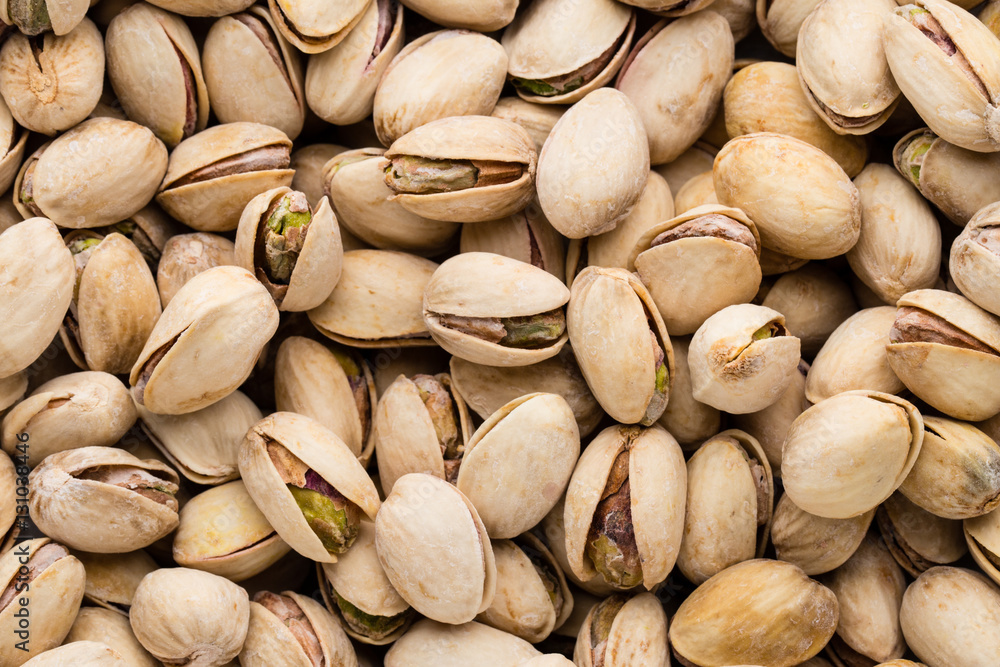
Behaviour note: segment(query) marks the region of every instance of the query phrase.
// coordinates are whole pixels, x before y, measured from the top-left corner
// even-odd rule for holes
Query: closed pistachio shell
[[[520,664],[519,667],[572,667],[575,663],[560,654],[549,654],[534,658]]]
[[[439,667],[462,667],[474,663],[483,667],[520,667],[525,661],[542,655],[530,643],[513,635],[477,622],[471,622],[459,625],[446,624],[425,619],[415,624],[401,639],[397,641],[385,656],[384,667],[425,667],[433,664]]]
[[[358,660],[349,638],[332,614],[314,599],[291,591],[286,591],[280,595],[265,591],[256,594],[250,604],[250,617],[246,640],[239,654],[240,667],[263,667],[280,663],[300,667],[310,667],[316,663],[352,667],[358,667]]]
[[[800,361],[796,373],[792,375],[792,380],[787,389],[775,403],[757,412],[732,416],[731,425],[746,432],[758,441],[772,469],[774,477],[781,478],[782,446],[789,428],[796,418],[811,405],[805,394],[806,376],[810,369],[804,361]]]
[[[822,264],[811,263],[805,266],[791,270],[779,276],[769,288],[758,293],[761,305],[783,313],[789,333],[800,339],[802,356],[812,356],[818,352],[826,340],[841,323],[857,311],[857,304],[848,283],[836,273]]]
[[[512,21],[519,4],[519,0],[474,0],[470,2],[463,0],[405,0],[404,4],[410,9],[439,24],[454,28],[462,28],[484,32],[490,32],[501,29]]]
[[[500,97],[492,112],[492,116],[505,119],[516,123],[526,130],[532,138],[535,144],[536,151],[540,152],[549,133],[565,111],[566,107],[555,105],[546,105],[527,101],[518,97]]]
[[[254,3],[249,0],[212,0],[208,2],[204,0],[154,0],[153,4],[162,8],[180,15],[196,17],[205,16],[221,16],[242,11]]]
[[[126,620],[136,589],[143,578],[159,566],[144,549],[118,554],[101,554],[78,551],[74,551],[74,555],[82,562],[86,571],[86,585],[83,598],[88,602],[95,605],[105,612],[110,612]]]
[[[713,162],[718,150],[715,146],[699,141],[673,161],[664,165],[658,165],[654,170],[666,180],[672,193],[678,193],[681,187],[693,177],[713,168]]]
[[[349,149],[338,144],[328,143],[312,143],[294,150],[290,158],[290,168],[295,171],[291,188],[305,193],[310,202],[318,202],[324,195],[324,189],[323,168],[328,161]]]
[[[712,4],[711,10],[723,16],[727,21],[735,41],[739,42],[748,36],[757,26],[755,10],[757,0],[715,0]]]
[[[889,497],[877,511],[876,518],[881,535],[897,562],[909,573],[915,577],[932,567],[952,563],[963,557],[967,551],[967,545],[963,539],[961,522],[942,518],[927,512],[898,492]]]
[[[84,607],[79,612],[65,640],[66,644],[84,641],[98,642],[107,645],[121,656],[127,665],[135,667],[160,667],[160,663],[153,658],[142,646],[135,637],[126,615],[108,609]]]
[[[1000,302],[995,293],[993,286],[1000,267],[1000,256],[995,251],[994,238],[999,206],[990,203],[974,216],[955,240],[950,251],[949,272],[955,283],[965,296],[982,308],[994,314],[1000,314]]]
[[[810,514],[796,506],[789,496],[785,493],[775,507],[770,536],[775,548],[777,559],[799,566],[806,574],[811,576],[831,571],[843,565],[859,547],[875,517],[874,509],[852,518],[844,519],[829,519]]]
[[[985,574],[991,578],[994,582],[1000,585],[1000,512],[994,511],[982,516],[967,519],[963,522],[965,539],[973,558]]]
[[[306,53],[320,53],[332,48],[342,41],[358,23],[372,0],[339,0],[334,3],[324,3],[313,0],[305,2],[295,2],[291,0],[268,0],[268,7],[275,23],[283,35],[287,39],[299,50]]]
[[[235,265],[233,241],[218,235],[199,232],[191,234],[181,234],[171,237],[165,244],[157,270],[157,285],[162,305],[166,307],[183,284],[199,273],[215,266],[226,265]]]
[[[695,208],[705,205],[717,205],[718,201],[714,187],[713,172],[709,170],[693,177],[686,182],[677,193],[675,204],[678,216]]]
[[[581,667],[592,667],[603,664],[609,667],[666,667],[670,664],[668,651],[667,618],[660,602],[651,593],[641,593],[631,598],[616,595],[592,607],[584,621],[574,649],[574,662]]]
[[[797,36],[803,22],[812,11],[822,0],[756,0],[756,13],[759,24],[763,33],[769,42],[784,55],[794,58],[796,54]]]
[[[721,430],[721,414],[717,409],[695,400],[692,393],[691,379],[688,363],[690,337],[674,337],[671,341],[675,362],[675,369],[672,377],[670,399],[658,423],[674,436],[684,449],[691,449]]]
[[[61,667],[68,664],[78,665],[82,667],[126,667],[131,664],[117,651],[102,642],[90,641],[76,641],[48,650],[25,663],[29,667]]]

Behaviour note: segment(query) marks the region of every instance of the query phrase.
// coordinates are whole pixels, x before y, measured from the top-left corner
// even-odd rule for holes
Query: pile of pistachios
[[[0,667],[1000,667],[1000,0],[266,0],[0,0],[0,529]]]

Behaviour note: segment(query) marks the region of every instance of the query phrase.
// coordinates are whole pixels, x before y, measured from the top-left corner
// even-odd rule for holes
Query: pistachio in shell
[[[694,448],[721,430],[721,414],[719,410],[694,399],[688,362],[690,337],[676,337],[671,339],[675,362],[675,371],[672,378],[670,399],[658,423],[674,436],[685,450]]]
[[[532,204],[515,214],[481,225],[461,225],[459,252],[489,252],[506,256],[542,268],[560,279],[565,276],[566,256],[564,239],[547,221],[538,206]]]
[[[89,667],[126,667],[131,664],[120,653],[103,642],[89,641],[73,641],[49,650],[33,658],[24,664],[30,667],[59,667],[67,663],[85,665]]]
[[[565,107],[558,105],[546,105],[528,101],[516,96],[500,97],[490,115],[515,122],[527,131],[535,143],[536,151],[540,152],[549,133],[565,111]]]
[[[775,478],[780,478],[781,456],[783,442],[791,425],[798,416],[811,405],[805,395],[805,384],[809,367],[806,362],[800,361],[797,369],[797,373],[793,374],[791,382],[778,401],[760,411],[741,415],[733,415],[729,425],[744,431],[758,441],[771,467]]]
[[[797,565],[808,575],[812,576],[834,570],[844,564],[856,551],[871,527],[876,513],[874,509],[854,517],[846,519],[830,519],[811,514],[796,506],[788,495],[784,494],[775,507],[771,526],[770,537],[775,549],[777,559]]]
[[[106,612],[110,612],[127,621],[128,612],[136,589],[143,577],[158,568],[157,564],[144,549],[118,554],[99,554],[74,550],[73,555],[83,564],[86,571],[86,584],[83,598],[90,604]]]
[[[982,571],[1000,586],[1000,512],[994,511],[988,514],[968,519],[963,522],[964,536],[970,552],[973,558]]]
[[[470,2],[463,0],[404,0],[404,4],[411,10],[438,24],[454,28],[462,28],[486,33],[498,30],[506,26],[513,20],[520,0],[474,0]]]
[[[127,665],[135,667],[159,667],[159,663],[142,646],[135,637],[126,615],[107,609],[88,607],[82,607],[79,612],[65,640],[66,645],[78,642],[99,642],[118,653]]]
[[[245,667],[263,667],[279,663],[305,667],[320,665],[342,665],[346,667],[357,667],[358,661],[350,641],[338,621],[316,600],[292,591],[286,591],[280,594],[264,590],[255,593],[250,604],[250,617],[246,640],[240,652],[240,666]]]
[[[50,3],[46,0],[8,0],[0,4],[0,18],[5,24],[14,26],[25,36],[36,36],[51,30],[57,35],[64,35],[72,31],[84,18],[90,6],[85,0],[74,0],[64,3],[54,2]]]
[[[639,667],[660,667],[668,664],[667,617],[659,601],[651,593],[641,593],[631,597],[620,593],[608,597],[592,607],[584,620],[574,648],[574,662],[581,667],[623,667],[627,665]]]
[[[794,58],[796,54],[797,36],[803,22],[812,11],[822,0],[756,0],[756,16],[761,30],[768,42],[784,55]]]
[[[319,53],[330,49],[340,43],[359,22],[368,6],[374,0],[341,0],[335,3],[309,2],[294,2],[290,0],[268,0],[268,8],[275,24],[283,36],[300,51],[310,54]]]
[[[876,521],[883,539],[890,551],[901,567],[914,577],[933,567],[956,562],[967,553],[967,546],[962,537],[962,522],[942,518],[925,511],[897,491],[876,511]]]
[[[164,246],[156,274],[157,286],[164,309],[184,284],[199,273],[212,267],[224,265],[235,265],[234,250],[234,243],[225,237],[215,234],[199,232],[190,234],[179,234],[170,238]]]
[[[948,264],[950,275],[961,292],[975,304],[995,315],[1000,313],[1000,300],[996,296],[992,284],[997,271],[1000,267],[1000,219],[997,205],[989,204],[974,215],[953,243]]]
[[[433,664],[439,667],[461,667],[474,663],[483,667],[519,667],[524,661],[540,657],[541,653],[526,641],[513,635],[478,622],[470,622],[458,625],[441,623],[428,619],[424,619],[417,622],[385,655],[384,667],[416,667],[420,665]]]

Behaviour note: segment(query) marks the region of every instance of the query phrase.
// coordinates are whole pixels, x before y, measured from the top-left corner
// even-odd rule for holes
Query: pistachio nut
[[[541,208],[554,228],[568,238],[581,238],[611,231],[627,216],[638,201],[648,180],[649,166],[649,146],[641,117],[635,106],[624,93],[614,89],[596,89],[572,106],[560,119],[548,137],[538,159],[537,194]],[[581,164],[589,164],[588,170],[579,170]]]
[[[155,660],[149,652],[145,650],[135,637],[126,615],[108,609],[89,607],[82,607],[79,612],[65,640],[66,645],[78,642],[98,642],[104,644],[120,655],[125,662],[120,666],[129,665],[136,667],[160,667],[161,663]]]
[[[956,419],[975,421],[987,419],[1000,411],[1000,319],[959,295],[936,289],[925,289],[906,294],[899,299],[896,319],[890,331],[890,344],[885,347],[890,367],[909,390],[935,408]]]
[[[66,35],[46,34],[30,41],[28,36],[19,32],[13,34],[6,40],[0,53],[0,92],[14,119],[27,130],[49,135],[69,129],[87,118],[96,106],[101,94],[105,69],[105,51],[100,31],[91,20],[84,18]]]
[[[672,621],[669,636],[675,654],[691,664],[720,667],[739,661],[750,661],[775,667],[792,667],[818,654],[833,635],[838,623],[839,609],[837,598],[831,590],[809,578],[795,565],[778,561],[761,559],[743,562],[726,569],[699,586],[680,606]]]
[[[583,452],[567,488],[564,514],[566,551],[572,573],[582,581],[588,581],[599,574],[613,589],[624,590],[643,585],[649,591],[666,579],[677,558],[683,533],[686,490],[686,472],[682,453],[675,439],[658,424],[648,428],[618,425],[602,430]]]
[[[709,9],[723,16],[729,25],[735,42],[739,42],[745,38],[757,27],[756,12],[756,0],[715,0]]]
[[[284,541],[303,556],[321,562],[336,562],[338,555],[348,550],[356,538],[363,515],[374,520],[380,504],[374,484],[347,445],[334,433],[321,424],[307,417],[286,412],[278,412],[262,419],[247,432],[240,449],[239,460],[240,473],[252,498]]]
[[[818,148],[792,137],[765,132],[739,136],[728,142],[718,154],[713,167],[717,197],[722,205],[740,208],[756,224],[762,244],[769,249],[801,259],[823,259],[842,254],[854,246],[860,236],[861,204],[859,192],[836,161]]]
[[[672,193],[677,193],[682,186],[693,177],[713,168],[714,159],[718,151],[716,147],[705,142],[699,141],[673,161],[665,165],[657,165],[654,170],[666,180]]]
[[[894,660],[876,665],[876,667],[926,667],[923,663],[919,663],[903,659],[898,660]]]
[[[410,212],[427,218],[453,222],[479,222],[501,218],[523,209],[532,199],[537,156],[530,136],[518,125],[499,118],[469,115],[435,120],[416,128],[393,142],[384,155],[381,166],[385,173],[385,183],[394,194],[391,199]]]
[[[805,385],[809,367],[806,362],[800,361],[796,371],[792,376],[792,380],[787,389],[775,403],[757,412],[737,415],[733,415],[729,422],[733,426],[744,431],[758,441],[772,469],[774,477],[781,478],[782,447],[789,428],[796,418],[811,405],[805,395]]]
[[[458,625],[440,623],[427,618],[417,622],[386,654],[384,667],[417,667],[434,664],[438,667],[463,667],[472,663],[484,667],[520,667],[525,661],[541,656],[540,652],[525,640],[508,633],[477,622],[471,622]]]
[[[787,494],[796,505],[807,512],[824,518],[847,519],[868,512],[888,498],[905,480],[919,455],[924,438],[923,418],[911,403],[895,396],[874,391],[858,390],[840,393],[807,409],[791,425],[782,449],[782,480]]]
[[[612,595],[591,608],[585,619],[575,644],[573,656],[575,664],[581,667],[665,667],[669,666],[667,627],[667,617],[659,601],[655,596],[649,593],[641,593],[631,597],[624,594]]]
[[[121,221],[136,213],[150,202],[166,170],[167,156],[165,145],[147,128],[132,122],[110,118],[93,118],[80,123],[37,151],[25,161],[14,184],[15,204],[25,218],[35,215],[46,216],[59,226],[72,228],[104,226]]]
[[[317,665],[336,665],[346,667],[358,667],[357,657],[349,639],[340,624],[318,601],[291,591],[280,594],[261,590],[254,595],[250,604],[250,618],[246,640],[239,654],[240,667],[265,667],[278,664],[300,667],[313,667]]]
[[[902,494],[922,508],[940,517],[956,520],[966,519],[990,513],[1000,505],[1000,446],[984,433],[970,424],[940,417],[926,416],[924,420],[924,435],[922,448],[910,473],[899,489]]]
[[[677,215],[682,215],[695,208],[706,205],[718,205],[718,199],[715,193],[713,173],[709,170],[691,178],[680,188],[675,199],[675,204]]]
[[[985,515],[964,520],[964,535],[970,552],[977,565],[995,582],[1000,586],[1000,512],[994,511]]]
[[[566,274],[566,256],[563,237],[548,223],[538,205],[529,205],[522,211],[485,224],[461,226],[459,252],[487,252],[501,255],[542,268],[561,280]]]
[[[215,114],[220,123],[255,122],[276,128],[293,140],[300,134],[304,123],[306,107],[303,90],[303,72],[298,53],[279,32],[272,17],[264,7],[257,6],[240,13],[219,18],[212,26],[205,39],[203,51],[204,82]]]
[[[763,450],[757,440],[742,431],[733,429],[722,432],[703,443],[687,462],[687,494],[684,533],[676,564],[687,579],[697,585],[732,565],[762,556],[766,546],[772,518],[775,491],[771,469]]]
[[[597,570],[593,570],[589,579],[584,580],[577,576],[570,565],[568,548],[565,529],[565,503],[566,495],[564,494],[545,518],[533,534],[541,539],[553,555],[567,579],[574,585],[574,612],[569,620],[555,631],[557,635],[574,638],[579,634],[583,619],[581,615],[599,601],[595,598],[603,598],[615,593],[618,589],[608,583]],[[586,594],[581,600],[580,595]]]
[[[567,341],[566,320],[563,308],[569,300],[569,291],[561,281],[545,271],[528,264],[493,253],[461,253],[445,261],[426,284],[423,296],[423,316],[425,325],[436,342],[448,352],[474,363],[501,366],[518,366],[529,365],[556,355]]]
[[[989,204],[973,216],[962,232],[955,240],[951,248],[948,267],[950,275],[963,294],[978,306],[996,315],[1000,314],[1000,299],[996,296],[994,287],[995,277],[1000,268],[1000,205]]]
[[[520,0],[478,0],[470,2],[458,0],[403,0],[403,5],[436,23],[454,28],[463,28],[486,33],[502,29],[512,21]]]
[[[427,346],[433,344],[422,314],[422,300],[425,289],[438,266],[435,262],[406,253],[380,250],[357,250],[344,253],[341,276],[333,291],[324,303],[308,312],[309,319],[322,334],[341,344],[364,348]]]
[[[21,166],[29,133],[18,126],[6,104],[0,101],[0,186],[5,193],[13,183]],[[0,231],[4,231],[11,226],[22,221],[23,217],[10,198],[4,198],[0,203]]]
[[[36,36],[50,30],[60,36],[71,32],[84,18],[90,6],[87,0],[73,0],[69,2],[52,2],[50,7],[48,0],[33,0],[26,2],[8,0],[0,4],[0,20],[9,26],[13,26],[24,35]]]
[[[629,256],[628,267],[634,268],[648,289],[671,335],[685,335],[693,333],[714,313],[730,305],[749,302],[757,292],[761,278],[759,261],[760,239],[753,221],[738,209],[708,205],[695,208],[650,228],[639,237]]]
[[[235,244],[227,238],[214,234],[199,232],[198,233],[173,235],[165,244],[157,269],[156,280],[162,305],[165,308],[184,284],[196,275],[215,266],[235,265]]]
[[[660,15],[670,17],[683,16],[695,12],[711,5],[714,0],[629,0],[625,4],[641,8]]]
[[[635,28],[635,11],[621,4],[607,0],[543,0],[533,3],[517,16],[504,32],[501,42],[509,57],[508,74],[517,94],[526,101],[548,104],[573,104],[611,81],[626,59]]]
[[[899,393],[905,388],[890,368],[885,348],[889,343],[889,333],[896,316],[896,310],[888,305],[860,310],[840,324],[823,345],[809,369],[805,387],[806,398],[814,404],[845,391],[864,389],[892,394]]]
[[[86,572],[86,584],[84,592],[84,599],[104,611],[126,619],[137,587],[143,578],[159,566],[144,549],[117,554],[99,554],[74,550],[73,555],[83,564]]]
[[[876,511],[872,509],[855,517],[844,519],[823,518],[809,513],[796,506],[789,496],[785,493],[775,506],[770,533],[770,538],[774,545],[777,559],[797,565],[808,575],[812,576],[834,570],[844,564],[857,550],[872,524]]]
[[[489,538],[474,506],[456,487],[435,476],[422,473],[411,473],[397,479],[375,520],[377,553],[388,579],[402,598],[421,614],[431,619],[450,624],[466,623],[490,607],[496,591],[497,568]]]
[[[862,137],[837,134],[814,112],[800,84],[795,67],[786,63],[766,61],[752,64],[736,72],[726,85],[723,96],[726,130],[731,138],[759,131],[780,133],[799,139],[818,148],[835,159],[849,177],[854,178],[864,167],[868,154],[867,144]],[[782,0],[777,0],[774,5],[782,4]]]
[[[707,319],[694,334],[689,348],[688,363],[695,400],[732,414],[742,414],[759,411],[775,403],[790,385],[800,360],[800,341],[787,330],[783,315],[769,308],[750,304],[739,304],[723,308]]]
[[[28,667],[61,667],[67,664],[79,665],[83,667],[127,667],[132,664],[123,657],[120,653],[103,642],[89,641],[76,641],[67,643],[56,648],[52,648],[24,663]]]
[[[813,356],[820,350],[827,339],[841,323],[856,312],[858,307],[848,283],[835,272],[823,264],[812,263],[780,275],[768,288],[762,287],[757,297],[760,304],[782,313],[789,333],[799,338],[801,342],[801,351],[804,356]]]
[[[163,312],[132,368],[129,380],[135,402],[158,414],[183,414],[202,409],[226,397],[247,379],[264,345],[278,327],[278,312],[270,295],[248,270],[237,267],[219,266],[200,273],[185,284]],[[209,367],[204,364],[204,359],[216,360]]]
[[[515,96],[500,97],[492,112],[492,116],[515,122],[528,132],[535,144],[536,151],[540,152],[548,135],[566,110],[564,106],[540,104],[536,102],[530,102]]]
[[[515,635],[533,643],[541,642],[568,619],[573,609],[574,601],[571,591],[555,558],[538,538],[528,532],[511,540],[494,540],[492,544],[497,568],[496,594],[491,607],[477,617],[479,621]]]
[[[595,397],[607,413],[620,423],[649,426],[661,417],[669,401],[671,380],[676,369],[669,335],[650,294],[637,278],[624,269],[592,267],[587,268],[574,280],[566,317],[567,329],[581,370]]]
[[[432,220],[411,212],[394,199],[394,193],[386,183],[381,157],[385,152],[381,149],[359,149],[342,153],[329,160],[323,169],[324,187],[336,211],[339,223],[366,243],[380,249],[410,252],[423,256],[437,255],[446,249],[460,227],[454,222]]]
[[[571,407],[560,395],[535,393],[515,399],[499,409],[484,422],[468,440],[455,483],[476,508],[490,536],[495,539],[511,539],[529,530],[539,523],[556,503],[568,484],[580,451],[579,431]]]
[[[792,256],[777,252],[766,247],[762,247],[760,259],[761,271],[764,276],[770,276],[783,274],[801,268],[810,261],[806,259],[800,259]]]
[[[279,129],[256,123],[238,122],[218,125],[199,132],[180,143],[171,153],[167,169],[156,195],[156,200],[169,215],[198,231],[209,232],[229,231],[237,228],[242,211],[251,199],[265,190],[290,185],[293,173],[289,168],[291,140]]]
[[[467,450],[472,427],[467,409],[462,398],[454,389],[449,374],[442,373],[435,375],[417,374],[410,378],[401,375],[383,392],[373,413],[372,433],[382,488],[386,493],[391,492],[397,480],[407,473],[418,472],[430,474],[455,484]]]
[[[494,40],[480,33],[466,30],[441,30],[424,35],[409,43],[393,57],[378,82],[373,101],[373,118],[378,139],[384,146],[390,146],[403,136],[424,125],[437,120],[462,116],[486,116],[490,114],[500,96],[508,66],[508,57],[503,47]],[[494,137],[481,145],[487,150],[502,137]],[[449,143],[447,135],[431,137],[432,141]],[[455,62],[461,62],[461,67],[453,67]]]
[[[89,229],[89,232],[104,236],[117,232],[133,243],[139,250],[154,276],[156,275],[162,254],[169,240],[179,233],[181,226],[166,214],[154,203],[144,207],[128,218],[109,226]]]
[[[875,515],[882,537],[890,551],[901,567],[914,577],[935,566],[956,562],[967,553],[967,545],[963,539],[961,522],[942,518],[927,512],[897,492],[884,502]]]
[[[797,36],[802,24],[807,17],[822,0],[756,0],[756,17],[762,32],[768,42],[784,55],[792,58],[796,56]]]
[[[418,374],[433,375],[448,371],[449,360],[453,358],[438,346],[426,349],[414,348],[388,352],[384,354],[376,353],[369,363],[373,368],[372,373],[377,394],[380,397],[400,375],[411,377]]]
[[[128,117],[148,127],[170,148],[206,127],[209,115],[209,95],[197,46],[189,28],[181,18],[143,2],[127,8],[115,16],[108,27],[106,36],[108,72],[115,93]]]
[[[51,454],[71,448],[94,446],[112,446],[132,428],[137,418],[136,410],[127,389],[118,378],[103,372],[80,372],[60,376],[40,386],[4,416],[2,427],[2,443],[4,451],[11,456],[23,454],[28,466],[34,467]],[[30,446],[17,448],[26,441],[30,442]]]
[[[900,610],[900,622],[906,642],[919,659],[931,667],[942,667],[953,664],[961,664],[970,667],[986,667],[1000,662],[1000,638],[994,630],[1000,619],[1000,591],[978,572],[952,567],[935,567],[920,575],[906,590]]]
[[[329,160],[348,150],[346,147],[337,144],[327,143],[312,143],[301,147],[291,153],[290,166],[295,172],[292,183],[291,188],[305,193],[310,202],[318,202],[324,195],[324,187],[323,168]]]
[[[152,4],[174,13],[185,16],[196,17],[207,16],[211,17],[227,15],[242,11],[254,3],[250,0],[153,0]]]
[[[210,667],[224,665],[239,653],[246,637],[249,621],[249,602],[247,592],[239,586],[221,577],[209,573],[187,568],[161,568],[147,575],[137,588],[130,614],[130,623],[137,638],[146,650],[166,664],[175,664]],[[225,608],[228,613],[217,613]]]
[[[684,449],[691,449],[721,430],[721,415],[718,410],[694,399],[688,361],[690,337],[674,337],[671,341],[675,362],[675,368],[671,380],[670,399],[658,423],[674,436]]]
[[[669,163],[681,155],[705,132],[722,98],[723,89],[732,73],[733,37],[726,20],[714,11],[694,13],[672,21],[661,21],[640,39],[618,74],[615,87],[627,95],[634,104],[645,127],[649,142],[650,162],[655,165]]]
[[[393,643],[407,630],[415,615],[409,605],[392,586],[378,558],[375,541],[375,524],[362,521],[355,545],[334,563],[320,563],[317,567],[317,574],[323,599],[327,608],[341,623],[345,632],[352,638],[364,644],[383,645]]]
[[[340,0],[336,3],[310,2],[295,2],[291,0],[268,0],[268,8],[274,23],[283,36],[287,40],[300,51],[309,54],[314,54],[329,50],[338,44],[357,26],[369,4],[375,0]]]
[[[146,547],[173,531],[178,526],[178,475],[171,468],[154,460],[141,460],[118,448],[90,446],[51,454],[28,475],[32,493],[29,498],[29,507],[32,520],[41,531],[73,548],[98,553],[122,553]]]

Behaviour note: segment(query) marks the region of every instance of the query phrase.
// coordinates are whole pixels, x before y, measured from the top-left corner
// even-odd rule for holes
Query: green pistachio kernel
[[[352,522],[346,503],[339,503],[322,493],[288,484],[287,486],[308,523],[329,553],[343,554],[353,543],[358,533],[357,521]]]

